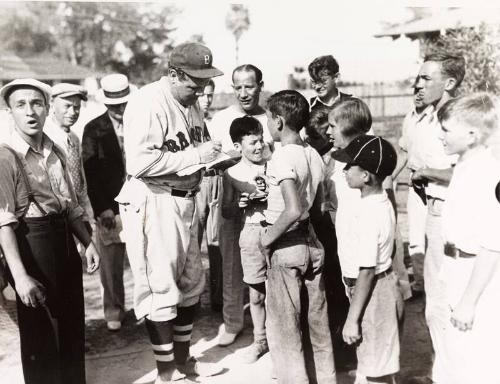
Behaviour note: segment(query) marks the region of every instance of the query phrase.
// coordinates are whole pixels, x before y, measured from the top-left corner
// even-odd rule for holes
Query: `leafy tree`
[[[32,8],[29,3],[7,3],[0,4],[0,9],[2,16],[0,19],[0,47],[6,50],[13,51],[20,55],[34,54],[46,51],[50,51],[56,43],[55,39],[47,28],[46,23],[50,14],[55,12],[54,3],[47,3],[42,7]]]
[[[244,5],[240,4],[230,4],[230,8],[227,14],[226,19],[226,27],[230,30],[234,37],[235,41],[235,52],[236,66],[239,62],[239,41],[243,33],[249,29],[250,23],[249,14],[248,10]]]
[[[99,72],[116,71],[127,74],[132,81],[141,84],[157,79],[162,74],[168,53],[172,47],[172,41],[169,37],[172,30],[172,16],[178,12],[175,8],[157,3],[65,2],[25,2],[27,3],[8,4],[4,18],[0,25],[0,47],[19,53],[31,55],[46,52],[69,60],[73,63],[89,67]]]
[[[500,95],[500,28],[487,25],[484,23],[475,28],[461,28],[448,31],[446,34],[435,38],[429,38],[425,43],[425,54],[437,51],[446,51],[455,54],[460,54],[466,59],[466,74],[463,82],[460,88],[460,92],[465,94],[477,91],[487,91]]]

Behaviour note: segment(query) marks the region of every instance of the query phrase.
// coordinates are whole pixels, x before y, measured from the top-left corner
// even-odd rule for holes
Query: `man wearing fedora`
[[[0,246],[5,256],[9,271],[9,279],[17,294],[17,310],[24,380],[26,384],[42,384],[85,383],[84,332],[85,323],[82,274],[82,264],[73,239],[74,234],[86,248],[87,272],[92,273],[99,267],[99,255],[82,220],[83,210],[78,204],[64,154],[43,131],[48,109],[51,87],[35,79],[17,79],[0,88],[0,96],[6,103],[14,122],[14,129],[7,143],[0,146]]]
[[[195,199],[203,174],[202,170],[177,174],[188,167],[201,165],[217,158],[221,151],[221,142],[209,141],[203,136],[204,120],[197,101],[211,77],[223,75],[221,71],[212,66],[212,52],[206,47],[197,43],[186,43],[175,47],[171,53],[166,75],[159,80],[143,87],[132,96],[125,111],[124,120],[124,131],[127,179],[118,197],[129,259],[134,277],[134,308],[137,319],[144,318],[152,346],[158,370],[156,384],[167,383],[186,375],[211,376],[220,372],[221,368],[213,364],[199,362],[189,355],[190,344],[195,308],[204,289],[205,275],[201,260],[198,238],[198,223]]]
[[[101,79],[101,89],[97,99],[106,105],[107,111],[91,121],[85,126],[82,139],[82,154],[85,173],[88,185],[88,193],[96,219],[96,241],[98,249],[102,257],[100,272],[102,287],[104,315],[109,331],[119,331],[125,313],[124,302],[124,290],[123,275],[125,251],[125,245],[120,238],[121,224],[118,206],[114,199],[118,194],[125,179],[125,168],[123,148],[123,115],[130,93],[130,88],[127,76],[120,74],[110,74]]]
[[[67,162],[67,168],[73,184],[79,205],[84,209],[84,213],[83,220],[89,230],[91,230],[90,223],[94,223],[93,212],[87,192],[87,186],[83,168],[83,164],[81,154],[81,143],[76,133],[70,129],[78,120],[80,113],[82,101],[87,101],[87,92],[82,86],[68,83],[58,83],[52,87],[51,100],[52,100],[50,113],[45,122],[44,131],[65,154]]]

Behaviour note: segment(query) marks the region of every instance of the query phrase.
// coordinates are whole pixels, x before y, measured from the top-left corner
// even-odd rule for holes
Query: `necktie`
[[[82,191],[83,185],[81,170],[80,156],[77,145],[72,140],[70,134],[67,137],[68,144],[67,153],[67,167],[77,195]]]

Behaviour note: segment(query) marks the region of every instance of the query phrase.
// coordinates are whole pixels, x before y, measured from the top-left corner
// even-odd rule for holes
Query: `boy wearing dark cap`
[[[399,371],[399,339],[398,320],[402,311],[403,302],[397,283],[397,278],[391,268],[396,225],[394,210],[382,186],[383,180],[394,171],[397,159],[396,151],[387,141],[379,137],[368,135],[362,135],[355,139],[344,149],[332,153],[334,159],[347,163],[345,169],[347,182],[349,187],[361,190],[361,199],[353,215],[353,223],[350,235],[344,239],[346,248],[350,250],[347,254],[339,255],[346,292],[350,302],[349,312],[343,330],[344,341],[349,344],[357,344],[357,353],[358,361],[357,376],[365,376],[368,383],[394,383],[394,374]]]

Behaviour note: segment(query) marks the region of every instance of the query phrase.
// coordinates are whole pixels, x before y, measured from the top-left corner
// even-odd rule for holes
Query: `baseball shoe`
[[[267,340],[262,340],[258,341],[254,341],[249,347],[242,351],[241,357],[241,361],[246,364],[250,364],[254,363],[262,356],[269,351]]]
[[[185,364],[177,364],[177,368],[179,372],[187,376],[193,376],[208,377],[213,376],[219,374],[223,371],[223,368],[217,364],[212,363],[200,362],[195,358],[191,356],[187,360]]]
[[[118,331],[121,329],[121,325],[122,325],[120,321],[108,321],[107,324],[107,329],[110,331]]]
[[[186,375],[185,373],[180,372],[178,368],[174,367],[172,371],[172,369],[168,370],[164,370],[162,373],[158,373],[157,377],[154,383],[155,384],[173,384],[178,381],[185,379]]]

